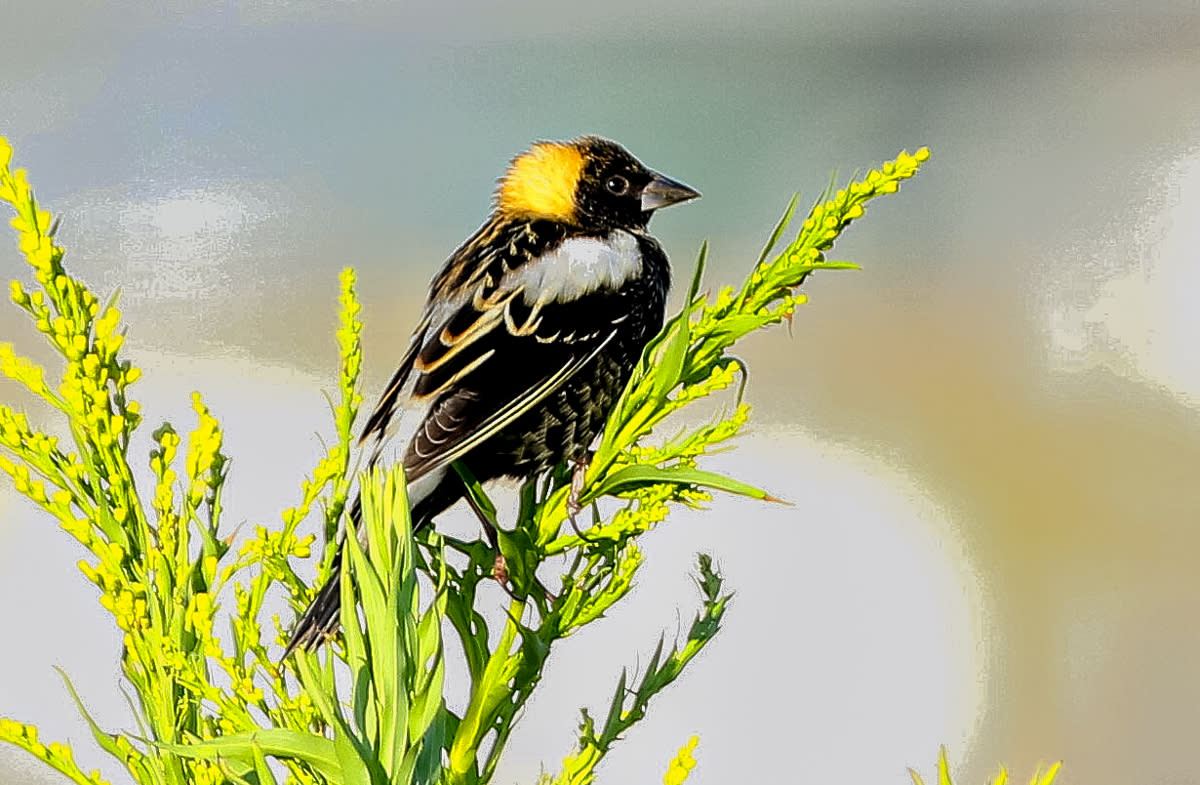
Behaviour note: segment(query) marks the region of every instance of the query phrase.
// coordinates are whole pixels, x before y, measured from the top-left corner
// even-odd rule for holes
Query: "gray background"
[[[756,420],[737,450],[710,464],[763,484],[794,507],[719,499],[706,514],[679,514],[644,540],[648,559],[637,591],[608,619],[562,645],[501,769],[499,783],[530,783],[571,748],[579,705],[601,709],[621,665],[645,662],[659,630],[685,629],[696,599],[686,574],[697,549],[713,552],[737,593],[724,633],[603,764],[601,782],[655,782],[690,733],[702,736],[694,782],[907,782],[906,764],[928,771],[942,742],[968,782],[979,782],[1003,760],[1024,780],[1037,762],[1066,758],[1065,783],[1193,782],[1200,707],[1199,571],[1200,323],[1193,314],[1200,235],[1200,17],[1193,3],[842,3],[607,2],[578,7],[561,3],[178,3],[6,3],[0,14],[0,123],[47,206],[59,214],[70,266],[104,294],[122,288],[130,354],[147,372],[138,389],[150,428],[166,417],[188,428],[190,390],[200,389],[225,425],[233,467],[226,507],[229,524],[277,521],[330,430],[321,391],[333,387],[336,270],[356,266],[364,299],[367,399],[385,382],[439,261],[484,218],[494,178],[530,140],[595,132],[619,139],[646,162],[703,190],[704,200],[659,215],[653,225],[686,280],[701,239],[712,240],[711,284],[738,281],[793,189],[811,203],[836,167],[842,177],[924,143],[935,153],[925,172],[854,225],[834,254],[867,269],[815,277],[794,326],[746,342]],[[45,739],[75,741],[82,764],[125,782],[89,740],[51,666],[64,666],[105,726],[132,727],[116,683],[118,638],[74,564],[83,551],[0,483],[0,714],[40,725]],[[0,783],[58,782],[20,751],[0,748]],[[37,336],[11,307],[0,309],[0,338],[45,361]],[[3,278],[28,277],[11,240],[0,244]],[[1,383],[3,400],[34,406],[13,384]]]

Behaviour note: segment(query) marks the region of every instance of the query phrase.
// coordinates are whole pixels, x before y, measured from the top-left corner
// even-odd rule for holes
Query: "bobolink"
[[[527,478],[567,460],[581,464],[648,342],[662,328],[670,276],[669,258],[646,228],[655,210],[700,196],[694,189],[646,168],[619,144],[589,135],[568,142],[539,142],[514,159],[499,183],[490,218],[452,254],[432,282],[428,301],[398,368],[365,425],[360,443],[371,446],[370,463],[377,461],[405,406],[423,407],[423,415],[401,458],[408,481],[414,529],[423,526],[465,494],[465,487],[451,463],[460,460],[481,482],[503,477]],[[337,564],[333,573],[299,621],[284,656],[297,647],[312,648],[338,627],[340,596]],[[349,518],[358,520],[356,502]]]

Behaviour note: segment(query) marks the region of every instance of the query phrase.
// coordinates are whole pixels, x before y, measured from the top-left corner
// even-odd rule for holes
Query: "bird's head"
[[[537,142],[527,151],[516,157],[499,183],[496,198],[496,211],[511,217],[532,220],[548,220],[589,231],[604,231],[614,228],[643,228],[657,209],[699,197],[699,192],[680,182],[647,168],[617,143],[596,136],[585,136],[566,142]]]

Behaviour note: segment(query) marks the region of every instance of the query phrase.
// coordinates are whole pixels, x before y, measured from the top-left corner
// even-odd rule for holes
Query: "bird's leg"
[[[492,569],[491,577],[505,589],[510,595],[515,597],[509,585],[509,573],[506,558],[497,550]]]
[[[495,527],[471,492],[464,495],[473,511],[480,522],[491,547],[496,554],[492,570],[492,577],[503,587],[507,587],[509,573],[506,560],[499,548],[498,537]]]
[[[591,457],[590,453],[586,453],[582,456],[572,460],[572,473],[569,493],[566,504],[567,516],[573,530],[580,539],[590,543],[595,541],[583,534],[577,523],[576,516],[582,511],[581,498],[583,492],[587,469],[590,464]]]
[[[496,528],[489,519],[485,512],[480,508],[472,494],[468,493],[465,497],[481,523],[490,545],[495,553],[491,576],[509,596],[516,600],[522,599],[515,594],[510,583],[510,575],[506,559],[500,550]],[[547,598],[553,600],[557,597],[534,575],[534,582],[542,591]]]

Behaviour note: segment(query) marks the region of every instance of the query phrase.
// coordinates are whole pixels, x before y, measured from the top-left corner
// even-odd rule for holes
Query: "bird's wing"
[[[531,384],[515,395],[494,398],[474,385],[454,389],[435,402],[423,420],[407,451],[404,462],[406,471],[414,479],[436,471],[463,456],[551,395],[592,360],[613,338],[615,331],[611,331],[601,340],[593,343],[589,351],[575,353],[551,373],[536,377]],[[510,370],[515,373],[522,373],[523,369],[519,366]]]
[[[620,296],[607,286],[563,296],[561,283],[547,300],[546,274],[536,266],[556,263],[545,257],[516,263],[501,250],[478,258],[475,270],[486,270],[485,274],[454,278],[443,273],[436,281],[428,306],[397,371],[367,423],[363,438],[386,436],[402,405],[426,405],[426,411],[405,453],[405,469],[411,482],[461,457],[552,394],[600,353],[616,334],[624,312],[613,301]],[[458,253],[470,252],[470,245]]]

